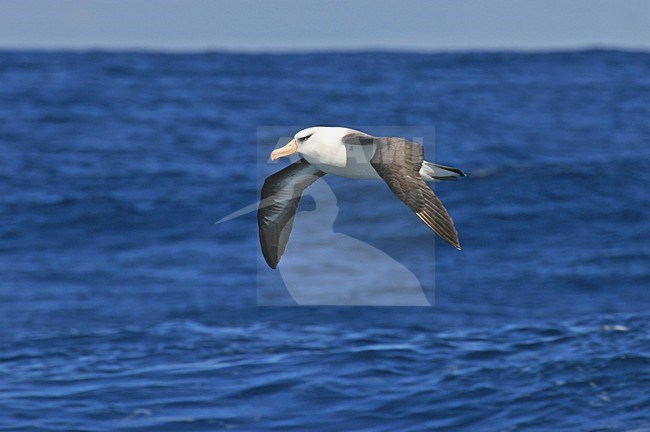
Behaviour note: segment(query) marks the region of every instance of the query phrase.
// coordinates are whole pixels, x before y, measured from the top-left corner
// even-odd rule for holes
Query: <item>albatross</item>
[[[461,248],[454,224],[442,202],[427,185],[426,181],[443,180],[455,180],[466,175],[461,169],[425,161],[423,146],[398,137],[376,137],[350,128],[318,126],[300,130],[288,144],[271,152],[270,157],[272,161],[297,153],[301,156],[299,160],[266,178],[261,191],[261,199],[258,209],[258,221],[260,244],[265,261],[272,269],[276,268],[285,250],[302,193],[311,184],[326,174],[356,179],[382,179],[394,194],[402,201],[435,233],[457,249]]]

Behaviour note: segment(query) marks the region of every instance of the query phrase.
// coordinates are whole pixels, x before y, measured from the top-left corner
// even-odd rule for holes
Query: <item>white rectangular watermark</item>
[[[431,126],[361,126],[351,128],[376,137],[392,137],[390,152],[385,150],[381,159],[371,142],[357,143],[352,140],[343,141],[339,139],[346,132],[318,128],[301,133],[306,128],[299,126],[263,126],[257,130],[257,175],[259,192],[264,188],[267,194],[259,205],[263,206],[257,270],[257,301],[260,306],[292,305],[429,306],[434,303],[435,267],[435,235],[393,191],[378,174],[375,179],[357,179],[321,173],[331,168],[314,162],[330,159],[337,165],[330,169],[339,174],[351,172],[367,177],[382,164],[401,167],[423,157],[416,152],[424,150],[424,160],[435,161],[435,128]],[[282,153],[298,151],[272,162],[270,154],[274,149],[283,149]],[[345,215],[345,230],[336,229],[339,214]],[[275,174],[285,169],[287,174]],[[303,156],[307,161],[298,162]]]

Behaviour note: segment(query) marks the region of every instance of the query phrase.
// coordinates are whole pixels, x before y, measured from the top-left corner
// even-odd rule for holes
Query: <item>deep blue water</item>
[[[491,53],[433,54],[364,53],[284,55],[0,52],[0,372],[0,431],[211,431],[215,430],[522,431],[648,431],[650,420],[650,53],[590,51],[535,54]],[[287,134],[317,124],[364,126],[371,134],[386,127],[435,126],[435,160],[464,168],[468,178],[435,186],[455,220],[464,247],[460,253],[436,239],[379,183],[326,178],[339,199],[335,230],[385,250],[418,275],[434,307],[257,307],[258,290],[278,273],[258,265],[257,227],[254,213],[215,226],[216,220],[257,200],[260,178],[282,166],[257,163],[276,143],[260,126],[283,126]],[[343,253],[322,244],[323,255]]]

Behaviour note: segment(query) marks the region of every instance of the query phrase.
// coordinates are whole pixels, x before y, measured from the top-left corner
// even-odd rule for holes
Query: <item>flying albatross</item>
[[[462,170],[425,161],[423,146],[397,137],[375,137],[356,130],[340,127],[312,127],[299,131],[288,144],[270,153],[271,161],[299,152],[302,158],[268,177],[264,183],[257,215],[261,248],[266,262],[272,269],[276,268],[287,244],[301,195],[308,186],[325,174],[361,179],[383,179],[394,193],[401,200],[434,232],[457,249],[461,249],[454,223],[442,203],[424,181],[453,180],[466,175]]]

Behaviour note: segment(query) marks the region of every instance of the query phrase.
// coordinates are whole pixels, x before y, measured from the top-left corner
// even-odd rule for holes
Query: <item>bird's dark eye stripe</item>
[[[300,141],[305,141],[313,135],[314,134],[312,134],[299,138]]]

